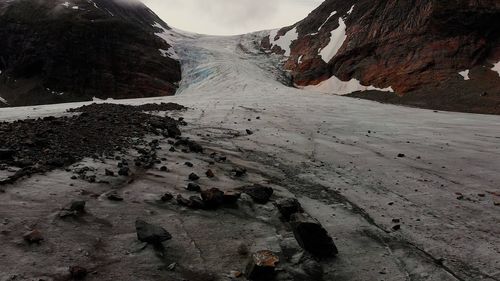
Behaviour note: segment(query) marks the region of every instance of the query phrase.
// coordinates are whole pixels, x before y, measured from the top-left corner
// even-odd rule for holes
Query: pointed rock
[[[153,244],[157,244],[171,239],[172,238],[171,234],[161,227],[156,225],[150,224],[142,220],[136,220],[135,224],[137,235],[139,241],[148,243]]]

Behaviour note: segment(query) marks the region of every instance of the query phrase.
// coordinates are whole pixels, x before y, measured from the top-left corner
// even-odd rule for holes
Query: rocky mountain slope
[[[176,91],[177,83],[181,79],[180,65],[168,40],[170,27],[142,3],[131,4],[116,0],[17,0],[0,2],[0,70],[0,105],[14,106],[90,100],[94,97],[103,98],[128,98],[173,95]]]
[[[358,91],[354,96],[430,108],[500,114],[500,2],[493,0],[456,0],[452,1],[422,0],[415,1],[327,0],[303,20],[291,26],[273,32],[261,42],[264,49],[287,56],[284,68],[290,71],[295,85],[330,93],[347,94]]]

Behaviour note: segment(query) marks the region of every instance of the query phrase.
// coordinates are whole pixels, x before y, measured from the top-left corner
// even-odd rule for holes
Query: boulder
[[[242,187],[242,191],[250,196],[254,201],[255,202],[259,204],[266,204],[270,199],[273,193],[273,189],[259,184],[255,184],[251,186]]]
[[[170,233],[163,228],[159,226],[148,223],[142,220],[136,220],[135,224],[137,235],[139,241],[148,243],[153,244],[158,244],[165,241],[170,240],[172,237]]]
[[[210,188],[212,189],[204,190],[201,192],[201,196],[204,203],[207,208],[214,209],[220,206],[224,203],[224,192],[216,188]]]
[[[304,211],[297,199],[293,198],[285,198],[283,199],[277,200],[275,204],[278,209],[280,212],[283,220],[285,221],[289,221],[291,216],[292,215],[296,213],[303,213]]]
[[[332,238],[319,222],[305,213],[296,213],[291,216],[290,220],[293,232],[294,235],[299,245],[305,250],[315,256],[323,258],[335,256],[338,252],[337,248]]]

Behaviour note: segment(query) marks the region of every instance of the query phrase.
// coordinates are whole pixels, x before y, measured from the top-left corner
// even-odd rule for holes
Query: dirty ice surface
[[[260,53],[255,46],[261,37],[254,35],[226,37],[200,36],[176,36],[176,52],[182,60],[183,80],[178,94],[173,97],[112,101],[130,104],[157,102],[177,102],[191,108],[184,115],[189,125],[183,130],[210,150],[229,154],[232,161],[249,168],[255,181],[265,179],[274,184],[279,193],[297,197],[308,212],[320,220],[335,240],[340,252],[337,259],[327,264],[326,280],[468,280],[500,280],[500,157],[500,116],[442,112],[396,106],[290,88],[278,82],[282,75],[276,66],[278,58]],[[109,266],[96,270],[109,275],[130,274],[128,265],[136,268],[134,274],[148,272],[146,280],[161,280],[153,277],[156,264],[149,264],[145,253],[135,254],[132,244],[122,249],[134,240],[133,220],[138,213],[164,226],[173,233],[172,252],[180,263],[190,263],[191,269],[240,270],[245,262],[231,255],[238,244],[234,237],[247,241],[251,250],[266,247],[275,250],[280,237],[266,218],[269,209],[258,210],[259,221],[245,215],[240,220],[232,214],[221,213],[219,220],[212,214],[199,214],[187,211],[182,216],[171,210],[158,210],[152,205],[144,207],[139,202],[152,202],[153,194],[177,184],[182,185],[189,170],[174,166],[171,174],[165,178],[143,175],[127,188],[126,201],[137,200],[125,209],[110,204],[90,203],[97,216],[105,217],[121,227],[109,230],[103,239],[91,243],[94,250],[102,246],[119,256],[115,257],[108,252],[100,252],[93,258],[106,260]],[[46,202],[70,200],[85,183],[69,189],[61,171],[34,178],[1,194],[0,215],[21,224],[51,220],[50,213],[41,206]],[[0,119],[5,120],[63,114],[64,109],[82,104],[70,104],[0,109]],[[33,260],[23,257],[22,249],[17,248],[15,265],[18,270],[34,269]],[[235,183],[222,177],[220,181],[205,183],[228,188]],[[178,154],[165,156],[181,163],[189,156]],[[68,237],[78,241],[93,237],[89,229],[82,238]],[[206,164],[203,159],[189,159],[204,169]],[[86,258],[75,246],[74,253],[80,261]],[[62,271],[55,261],[46,268]],[[253,130],[254,135],[245,135],[245,129]],[[40,211],[46,218],[38,218]]]

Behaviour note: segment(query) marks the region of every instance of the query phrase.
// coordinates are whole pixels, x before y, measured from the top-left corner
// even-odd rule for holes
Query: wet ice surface
[[[200,141],[209,151],[217,151],[228,156],[230,164],[211,166],[217,176],[214,180],[202,178],[201,185],[228,189],[252,182],[269,183],[277,190],[277,196],[297,196],[308,212],[321,221],[335,239],[340,253],[337,259],[324,262],[326,280],[500,280],[500,206],[495,206],[500,190],[500,117],[493,116],[432,111],[402,107],[288,88],[277,82],[280,74],[273,62],[278,58],[269,58],[254,51],[251,34],[244,37],[178,37],[176,49],[183,63],[183,80],[179,94],[174,97],[119,101],[130,104],[166,101],[179,103],[192,108],[183,114],[189,125],[182,131]],[[236,250],[242,242],[252,250],[267,248],[279,251],[279,244],[291,236],[277,220],[273,206],[242,206],[239,210],[194,211],[181,208],[174,204],[158,205],[155,201],[162,192],[182,193],[187,175],[194,170],[201,176],[210,165],[206,155],[171,153],[164,151],[171,172],[166,174],[155,170],[136,174],[134,183],[117,185],[125,200],[119,203],[85,197],[80,190],[90,190],[98,194],[109,191],[109,186],[77,181],[69,188],[69,173],[56,171],[20,182],[0,195],[0,240],[3,250],[0,254],[0,281],[17,274],[26,278],[64,274],[70,265],[83,264],[96,271],[87,278],[91,280],[163,280],[170,277],[198,280],[210,272],[222,279],[231,270],[243,270],[246,258]],[[132,223],[138,217],[164,226],[174,237],[167,245],[167,257],[159,258],[150,250],[140,250]],[[82,224],[58,221],[53,214],[72,198],[87,198],[90,215]],[[82,104],[0,109],[0,116],[3,120],[63,114],[64,109]],[[21,234],[34,226],[41,228],[47,240],[39,248],[23,245]],[[242,180],[232,179],[227,172],[231,165],[244,165],[249,171],[249,176]],[[180,270],[172,272],[161,268],[174,261]],[[182,165],[186,160],[196,164],[192,169]],[[251,129],[254,134],[247,135],[245,129]],[[400,225],[400,230],[393,230],[394,225]]]

